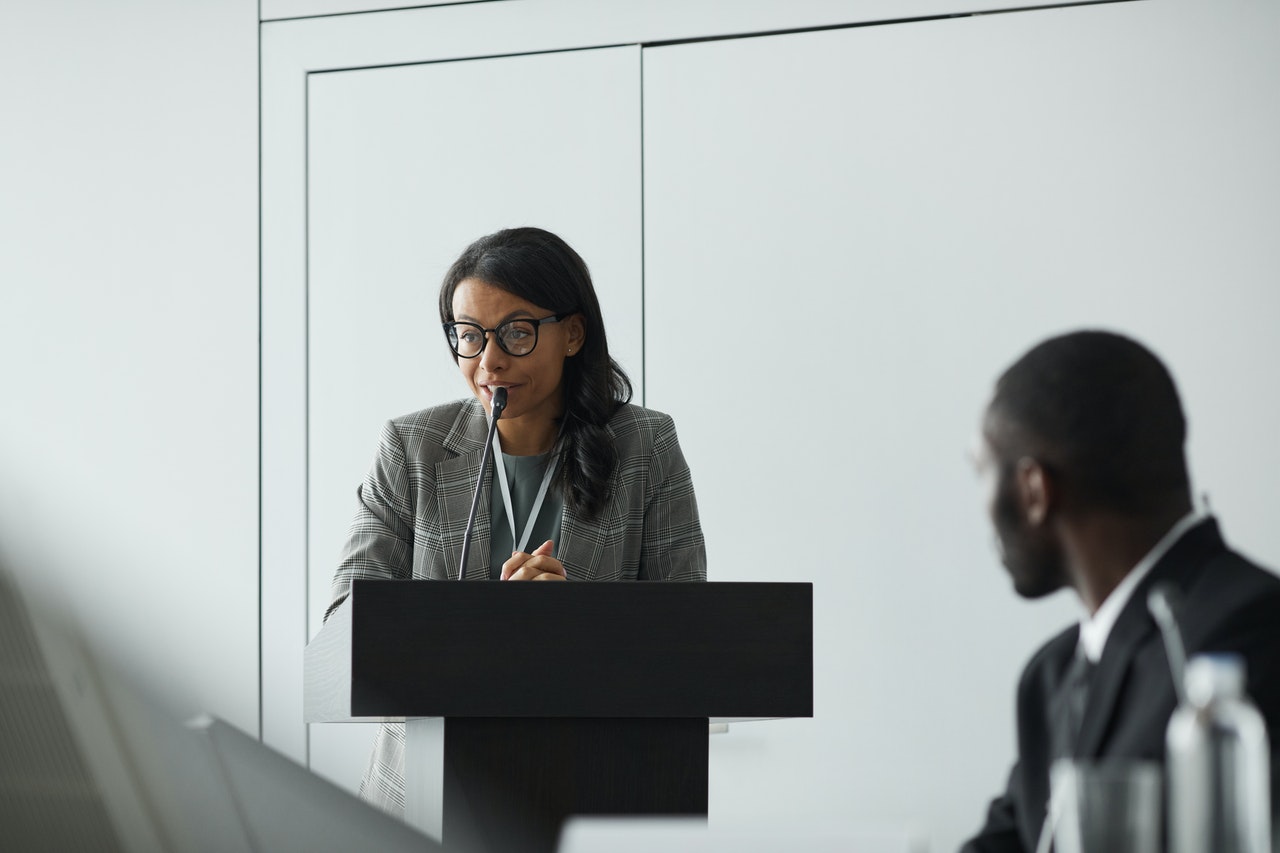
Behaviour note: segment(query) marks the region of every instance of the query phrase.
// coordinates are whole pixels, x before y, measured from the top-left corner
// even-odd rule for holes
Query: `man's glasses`
[[[537,345],[539,328],[544,324],[558,322],[570,316],[574,312],[565,312],[538,320],[524,319],[509,320],[492,329],[486,329],[477,324],[468,322],[449,322],[442,324],[452,351],[460,358],[474,358],[482,353],[488,341],[488,333],[493,333],[501,349],[512,356],[518,357],[530,354]]]

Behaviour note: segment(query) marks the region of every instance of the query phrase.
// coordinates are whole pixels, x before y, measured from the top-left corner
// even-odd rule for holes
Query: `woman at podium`
[[[347,596],[355,579],[504,580],[630,580],[705,581],[705,552],[691,477],[670,416],[631,404],[631,382],[610,356],[600,306],[585,262],[562,238],[539,228],[516,228],[485,236],[468,247],[446,273],[440,290],[439,309],[444,337],[471,396],[392,419],[384,427],[372,467],[357,491],[358,506],[333,582],[332,612]],[[360,791],[364,798],[393,813],[403,813],[403,726],[383,726]],[[499,409],[489,467],[481,471],[494,408]],[[465,567],[461,559],[473,505],[475,509]]]

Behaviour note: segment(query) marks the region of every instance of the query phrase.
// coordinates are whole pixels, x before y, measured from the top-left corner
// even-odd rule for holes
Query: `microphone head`
[[[491,403],[491,410],[495,420],[499,418],[507,403],[508,392],[506,387],[499,387],[493,389]]]

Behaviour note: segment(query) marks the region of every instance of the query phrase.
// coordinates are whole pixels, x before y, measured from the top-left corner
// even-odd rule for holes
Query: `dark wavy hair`
[[[616,451],[605,426],[618,408],[632,398],[632,384],[620,366],[610,357],[602,314],[586,263],[566,242],[556,235],[540,228],[526,227],[502,230],[479,239],[467,247],[446,273],[439,294],[439,310],[442,323],[454,320],[452,304],[456,288],[465,279],[479,280],[553,312],[581,314],[585,328],[585,340],[578,355],[565,361],[563,384],[564,411],[561,419],[562,465],[556,481],[568,507],[589,517],[597,515],[607,501],[609,481],[616,465]]]

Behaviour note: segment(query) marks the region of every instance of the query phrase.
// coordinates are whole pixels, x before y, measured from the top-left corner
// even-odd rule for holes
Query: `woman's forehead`
[[[453,294],[452,305],[455,318],[476,320],[495,323],[518,316],[539,316],[548,312],[548,310],[488,282],[468,277],[458,284]]]

